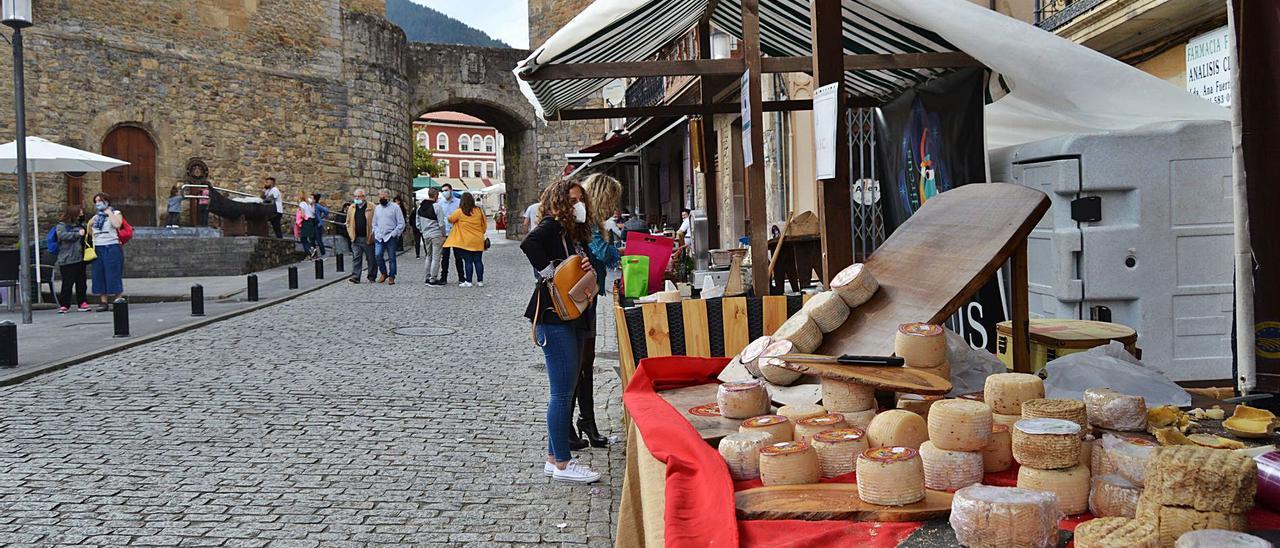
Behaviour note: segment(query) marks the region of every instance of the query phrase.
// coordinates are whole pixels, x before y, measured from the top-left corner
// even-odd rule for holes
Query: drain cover
[[[395,334],[404,336],[423,337],[445,336],[455,334],[456,330],[450,328],[440,327],[418,326],[412,327],[402,327],[391,330]]]

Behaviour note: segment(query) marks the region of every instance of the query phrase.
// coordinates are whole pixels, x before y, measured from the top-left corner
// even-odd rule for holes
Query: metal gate
[[[848,135],[849,178],[851,201],[854,261],[863,263],[885,240],[884,223],[880,203],[879,175],[874,120],[874,109],[868,108],[846,109],[845,122]]]

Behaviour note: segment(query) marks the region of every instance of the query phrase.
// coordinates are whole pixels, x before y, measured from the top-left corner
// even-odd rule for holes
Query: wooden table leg
[[[1032,373],[1030,358],[1029,333],[1029,305],[1028,282],[1027,245],[1025,238],[1018,246],[1011,258],[1012,280],[1012,321],[1013,367],[1015,372],[1026,373]]]

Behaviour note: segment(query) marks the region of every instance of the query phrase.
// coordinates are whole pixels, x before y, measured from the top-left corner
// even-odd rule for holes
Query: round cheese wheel
[[[730,434],[721,439],[718,448],[728,467],[732,478],[737,481],[751,480],[759,477],[759,451],[773,439],[768,432],[758,431],[751,432],[741,432]]]
[[[961,545],[973,548],[1003,548],[1008,547],[1049,548],[1058,546],[1058,526],[1063,514],[1057,509],[1056,498],[1048,492],[1010,487],[1000,487],[981,485],[972,485],[959,490],[954,494],[949,521]]]
[[[1123,438],[1109,434],[1105,434],[1102,439],[1095,443],[1093,450],[1095,467],[1099,470],[1097,475],[1117,474],[1127,479],[1140,487],[1145,486],[1145,475],[1148,464],[1158,446],[1155,442],[1144,438]]]
[[[768,391],[760,381],[755,379],[747,381],[729,382],[720,385],[717,392],[717,404],[723,417],[733,419],[743,419],[768,414],[770,407],[770,399]]]
[[[873,408],[863,411],[845,412],[841,413],[844,417],[849,428],[856,428],[866,431],[869,427],[871,422],[877,414],[877,409]]]
[[[1057,469],[1070,468],[1079,465],[1081,440],[1079,433],[1079,425],[1069,421],[1058,419],[1023,419],[1015,424],[1011,432],[1013,457],[1022,466],[1043,469]]]
[[[1091,456],[1095,441],[1092,435],[1086,435],[1081,441],[1081,447],[1079,457],[1079,464],[1087,467],[1091,467],[1092,460]]]
[[[1273,544],[1259,537],[1245,533],[1219,529],[1205,529],[1192,531],[1182,534],[1175,543],[1175,548],[1271,548]]]
[[[897,408],[913,412],[928,420],[928,412],[932,404],[943,399],[943,396],[926,396],[914,394],[898,394]]]
[[[929,438],[937,448],[955,451],[981,451],[987,444],[993,424],[991,410],[985,403],[961,399],[947,399],[936,402],[931,406],[927,423]]]
[[[1089,508],[1091,513],[1098,517],[1135,517],[1138,500],[1142,492],[1141,488],[1117,474],[1091,477],[1091,488],[1089,498]]]
[[[987,444],[982,451],[985,472],[990,473],[999,472],[1009,469],[1014,461],[1012,454],[1010,427],[1002,425],[993,425],[991,433]]]
[[[838,294],[833,291],[826,291],[813,296],[804,305],[802,310],[807,311],[808,315],[818,327],[822,333],[830,333],[843,325],[850,313],[850,308]]]
[[[866,440],[864,431],[859,429],[840,429],[824,431],[814,434],[811,443],[818,455],[821,476],[825,478],[831,478],[855,471],[856,461],[857,456],[869,448]]]
[[[757,362],[768,346],[775,341],[769,336],[762,336],[754,340],[745,347],[739,354],[737,358],[752,375],[758,378],[762,376],[759,366]]]
[[[1021,415],[1010,415],[993,413],[993,423],[1003,425],[1011,428],[1017,422],[1023,418]]]
[[[786,361],[780,358],[766,357],[758,361],[762,375],[768,381],[776,385],[785,386],[792,384],[802,376],[799,372],[784,367]]]
[[[932,368],[940,366],[946,359],[947,344],[944,330],[938,325],[917,322],[901,324],[898,329],[895,338],[895,355],[904,359],[906,365],[911,367]]]
[[[778,415],[766,415],[745,420],[741,423],[739,431],[742,432],[761,431],[771,435],[771,439],[770,443],[774,443],[793,440],[793,429],[792,424],[786,417]]]
[[[1087,511],[1090,485],[1089,468],[1077,465],[1069,468],[1050,470],[1040,469],[1024,466],[1019,469],[1017,487],[1051,492],[1056,495],[1059,510],[1066,515],[1074,515]]]
[[[1148,521],[1121,517],[1102,517],[1079,524],[1074,531],[1074,543],[1077,548],[1110,548],[1115,547],[1156,548],[1160,546],[1156,524]]]
[[[1081,435],[1087,434],[1089,430],[1088,418],[1084,403],[1078,400],[1056,399],[1035,399],[1024,401],[1022,405],[1022,418],[1050,418],[1067,420],[1077,423],[1081,428]]]
[[[783,406],[779,409],[776,414],[787,417],[793,424],[801,419],[828,414],[827,410],[821,406],[816,404],[793,404]]]
[[[1045,395],[1043,381],[1036,375],[1020,373],[999,373],[986,378],[984,388],[984,400],[992,409],[994,413],[1014,415],[1020,415],[1022,403],[1034,399],[1043,399]]]
[[[871,421],[867,429],[868,442],[872,448],[885,447],[908,447],[914,450],[918,450],[919,446],[928,439],[928,429],[925,420],[918,415],[907,411],[894,409],[877,414]]]
[[[873,387],[862,384],[825,378],[820,378],[823,407],[835,412],[858,411],[864,411],[876,407],[875,391]]]
[[[923,466],[926,489],[953,491],[982,481],[984,473],[983,457],[981,452],[973,452],[946,450],[937,448],[932,441],[924,441],[919,451]]]
[[[872,274],[860,263],[856,263],[842,270],[833,277],[830,284],[832,290],[838,294],[850,308],[855,308],[870,300],[880,285]]]
[[[767,486],[817,483],[820,479],[817,455],[813,448],[807,443],[798,441],[787,441],[766,445],[760,451],[760,476],[762,483]]]
[[[1110,430],[1125,431],[1142,431],[1146,429],[1147,423],[1147,409],[1144,398],[1120,393],[1108,388],[1088,388],[1083,395],[1083,401],[1086,407],[1087,416],[1091,425]]]
[[[821,345],[823,335],[817,324],[810,318],[808,312],[801,310],[792,316],[777,329],[773,335],[774,339],[785,339],[792,342],[797,353],[811,353]]]
[[[925,493],[923,465],[917,450],[909,447],[880,447],[869,449],[858,456],[856,464],[858,498],[867,503],[884,506],[900,506],[917,502],[925,498]]]
[[[920,367],[908,366],[909,369],[918,372],[922,372],[934,375],[944,380],[951,381],[951,369],[949,363],[944,360],[943,364],[933,367]]]
[[[824,415],[802,419],[794,423],[794,440],[808,442],[812,436],[820,432],[845,428],[847,427],[844,416],[840,414],[833,413]]]

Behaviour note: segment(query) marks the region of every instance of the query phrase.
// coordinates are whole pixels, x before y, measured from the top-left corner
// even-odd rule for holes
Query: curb
[[[278,298],[241,309],[206,318],[178,327],[128,340],[124,342],[54,362],[41,365],[7,376],[0,376],[0,386],[9,386],[18,384],[39,376],[67,368],[71,366],[189,331],[286,302],[330,286],[346,280],[347,276],[336,276],[334,279]]]

